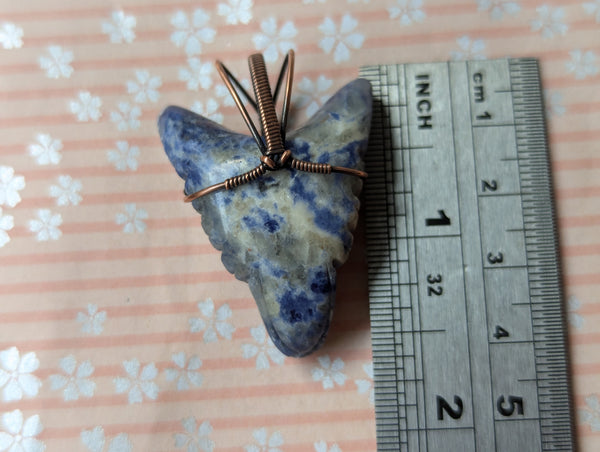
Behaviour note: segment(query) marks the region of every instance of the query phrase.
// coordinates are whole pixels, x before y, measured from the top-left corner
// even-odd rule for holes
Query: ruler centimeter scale
[[[368,178],[365,189],[365,206],[378,451],[506,452],[574,449],[574,440],[557,240],[538,63],[533,59],[504,59],[460,62],[368,66],[361,69],[361,76],[371,81],[374,97],[373,122],[367,161]]]

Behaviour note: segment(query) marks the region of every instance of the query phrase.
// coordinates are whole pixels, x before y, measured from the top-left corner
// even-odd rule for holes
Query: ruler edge
[[[575,410],[571,353],[572,349],[569,333],[564,285],[565,280],[562,261],[560,234],[555,193],[555,186],[551,163],[552,157],[547,122],[542,78],[539,59],[535,57],[519,57],[515,58],[496,58],[484,60],[443,61],[423,62],[389,63],[361,65],[359,69],[359,77],[372,82],[369,78],[369,71],[378,72],[381,67],[418,65],[425,64],[444,64],[448,65],[452,63],[480,63],[484,61],[506,61],[509,70],[512,92],[512,81],[511,64],[527,64],[534,65],[537,89],[531,92],[539,105],[539,111],[541,115],[541,124],[537,126],[542,133],[545,151],[545,158],[542,162],[542,168],[548,187],[544,194],[544,199],[549,199],[550,215],[550,226],[552,230],[553,244],[553,253],[556,261],[557,287],[557,295],[559,301],[560,318],[563,355],[565,359],[564,366],[565,372],[562,387],[567,396],[567,409],[569,421],[569,449],[550,449],[554,450],[565,450],[578,451],[577,427]],[[377,400],[376,369],[374,365],[374,377],[375,403]],[[368,231],[365,226],[365,241],[367,252],[369,247]],[[371,149],[373,127],[369,139],[369,146],[367,155]],[[368,192],[369,180],[366,181],[364,193]],[[542,441],[542,422],[540,418],[540,438]],[[376,428],[379,429],[379,419],[376,419]],[[521,183],[520,164],[519,166],[519,180]],[[539,395],[539,385],[536,384],[536,390]],[[525,243],[526,252],[529,256],[529,251]],[[515,143],[518,155],[519,151],[518,145]],[[378,105],[374,98],[373,106]],[[514,98],[512,103],[514,115]],[[370,278],[369,276],[369,295],[370,293]],[[546,450],[542,442],[542,450]],[[370,341],[373,345],[373,335]],[[379,451],[379,436],[377,442]]]

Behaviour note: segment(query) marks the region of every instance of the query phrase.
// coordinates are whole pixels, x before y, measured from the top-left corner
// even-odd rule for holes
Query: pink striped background
[[[273,16],[278,30],[289,20],[296,32],[283,38],[296,48],[295,103],[299,105],[299,83],[305,76],[314,83],[323,75],[332,84],[314,97],[317,102],[356,76],[362,64],[449,60],[458,52],[473,51],[476,57],[532,56],[540,58],[551,113],[548,120],[569,315],[578,434],[582,451],[600,450],[600,125],[600,1],[534,0],[497,1],[391,0],[246,0],[124,0],[120,2],[30,0],[26,2],[0,2],[0,28],[11,23],[23,30],[22,44],[3,49],[0,33],[0,162],[26,181],[17,206],[0,205],[3,215],[13,216],[14,227],[6,231],[11,240],[0,247],[0,352],[16,346],[21,358],[32,351],[40,362],[30,373],[42,384],[35,395],[0,401],[0,414],[20,410],[26,419],[37,414],[44,429],[35,437],[50,451],[94,450],[81,433],[101,426],[108,452],[112,438],[125,433],[131,451],[186,451],[175,436],[185,432],[183,419],[194,417],[196,427],[209,420],[214,450],[238,451],[260,442],[254,434],[265,427],[272,451],[311,451],[375,451],[374,414],[368,391],[370,378],[363,367],[371,361],[363,225],[359,229],[351,260],[341,270],[336,315],[325,346],[313,356],[298,360],[287,358],[281,366],[270,359],[269,368],[257,369],[256,356],[244,357],[243,344],[257,344],[250,331],[262,324],[247,286],[228,274],[201,229],[199,215],[181,201],[182,184],[164,155],[155,126],[157,115],[169,104],[191,107],[193,102],[217,98],[225,126],[244,131],[239,113],[214,94],[218,76],[213,70],[211,88],[189,91],[178,75],[190,56],[212,63],[217,57],[241,78],[247,78],[246,57],[257,50],[252,38],[265,31],[263,22]],[[161,80],[157,102],[140,103],[139,127],[121,132],[109,116],[123,100],[136,105],[126,86],[140,69]],[[216,37],[193,56],[171,41],[175,13],[182,10],[189,20],[198,8],[208,14]],[[93,365],[94,394],[65,401],[62,388],[53,388],[52,375],[66,375],[59,362],[68,355]],[[202,317],[197,304],[211,298],[216,311],[226,304],[232,311],[226,321],[236,328],[231,337],[204,344],[203,333],[190,331],[189,319]],[[115,379],[128,376],[122,363],[136,358],[144,366],[154,362],[158,392],[131,404],[127,392],[118,393]],[[202,384],[181,392],[167,377],[167,369],[176,367],[172,355],[181,352],[201,358]],[[132,42],[112,43],[102,27],[116,10],[136,18]],[[59,164],[39,165],[28,151],[41,132],[62,141]],[[40,63],[51,45],[73,53],[69,77],[50,78]],[[59,239],[38,241],[28,224],[44,208],[61,216]],[[79,121],[68,105],[84,90],[102,100],[99,121]],[[81,182],[80,203],[59,206],[49,190],[63,174]],[[137,168],[119,172],[107,156],[119,140],[139,148]],[[349,59],[337,59],[322,48],[325,17],[329,17],[349,49]],[[143,231],[125,233],[116,219],[129,203],[146,212]],[[341,380],[328,389],[316,376],[325,356],[342,361]],[[98,334],[83,331],[77,316],[87,312],[88,304],[107,314]],[[219,11],[224,4],[250,12],[248,23],[230,24]],[[577,49],[588,56],[584,78],[569,69]],[[408,8],[408,24],[390,16],[392,7]],[[540,31],[534,25],[546,9],[555,15]],[[299,126],[306,118],[306,110],[296,107],[293,123]],[[339,29],[347,15],[357,22],[350,30]],[[273,74],[281,61],[281,48],[277,61],[268,63]],[[492,7],[501,8],[502,18],[491,18]],[[464,36],[476,47],[460,48]]]

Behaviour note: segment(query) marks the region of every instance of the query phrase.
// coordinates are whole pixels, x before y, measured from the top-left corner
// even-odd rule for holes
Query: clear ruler
[[[378,447],[380,451],[508,452],[574,449],[557,239],[538,64],[535,59],[505,59],[462,62],[373,66],[363,68],[360,75],[373,83],[374,115],[367,164],[369,176],[365,190],[366,222]]]

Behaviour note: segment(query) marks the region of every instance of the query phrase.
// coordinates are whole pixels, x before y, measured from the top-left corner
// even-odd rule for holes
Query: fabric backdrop
[[[337,89],[357,75],[360,65],[529,55],[540,58],[543,72],[568,307],[578,436],[585,452],[600,449],[600,0],[353,0],[121,0],[0,0],[0,406],[0,450],[51,451],[269,451],[365,452],[376,449],[366,271],[363,230],[359,229],[351,258],[341,271],[336,311],[331,332],[322,350],[304,359],[283,358],[268,339],[248,287],[228,274],[201,229],[199,215],[181,201],[182,184],[165,157],[156,129],[157,114],[170,103],[190,108],[237,130],[246,131],[212,64],[218,57],[247,84],[247,55],[262,50],[273,75],[289,47],[297,51],[292,121],[299,125]]]

